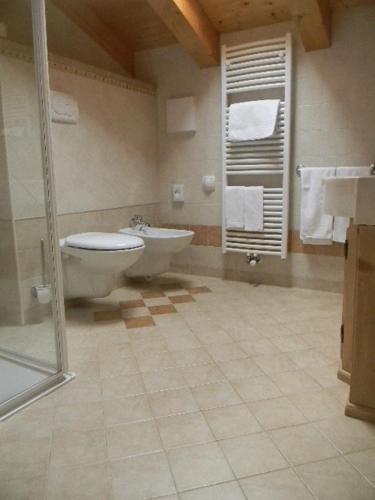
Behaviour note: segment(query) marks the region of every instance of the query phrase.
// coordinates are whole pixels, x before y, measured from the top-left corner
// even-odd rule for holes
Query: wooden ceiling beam
[[[84,0],[52,0],[53,4],[57,6],[67,17],[92,39],[103,49],[107,52],[107,54],[123,68],[127,74],[134,75],[134,68],[133,53],[123,40],[116,36],[112,30],[101,20]]]
[[[148,3],[159,16],[176,38],[197,63],[200,67],[217,66],[220,62],[220,46],[219,35],[203,9],[197,0],[147,0]]]
[[[329,0],[288,0],[290,10],[298,28],[302,42],[306,51],[310,51],[327,48],[331,47],[331,10]]]

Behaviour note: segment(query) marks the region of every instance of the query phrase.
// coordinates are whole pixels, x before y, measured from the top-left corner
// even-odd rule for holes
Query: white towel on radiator
[[[245,187],[244,198],[244,226],[246,231],[263,231],[264,227],[263,226],[263,186],[252,186],[250,187]]]
[[[333,230],[333,216],[325,214],[323,209],[324,193],[324,187],[322,182],[324,178],[335,176],[335,168],[303,168],[301,171],[301,209],[300,238],[306,244],[311,244],[328,245],[332,244]]]
[[[345,243],[347,230],[349,226],[350,222],[349,218],[338,216],[334,216],[333,237],[333,241],[341,243]],[[336,177],[366,177],[371,176],[372,167],[338,167],[336,170]]]
[[[227,186],[225,189],[225,211],[226,227],[229,229],[244,229],[244,196],[245,188],[242,186]]]
[[[228,139],[234,142],[263,139],[272,136],[275,132],[277,126],[277,122],[280,100],[262,100],[237,103],[230,105],[229,112]]]

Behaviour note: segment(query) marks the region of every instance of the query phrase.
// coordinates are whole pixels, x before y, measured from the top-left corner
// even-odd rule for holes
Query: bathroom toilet
[[[62,254],[64,293],[65,299],[80,298],[100,298],[109,295],[115,286],[117,275],[131,266],[140,258],[145,249],[145,245],[142,239],[134,236],[116,233],[89,232],[71,235],[59,241]]]
[[[126,275],[130,277],[151,277],[168,271],[170,266],[170,262],[174,254],[181,252],[186,247],[190,244],[194,235],[194,231],[159,228],[144,226],[132,228],[130,227],[119,230],[121,234],[141,238],[144,242],[145,246],[145,250],[140,259],[126,270]]]

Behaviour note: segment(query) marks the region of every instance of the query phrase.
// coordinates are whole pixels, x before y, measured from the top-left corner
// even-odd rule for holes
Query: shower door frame
[[[41,139],[41,147],[44,187],[48,245],[48,253],[52,298],[52,313],[53,317],[56,352],[56,372],[43,381],[16,395],[0,405],[0,421],[4,420],[33,402],[72,380],[76,376],[68,370],[67,347],[65,333],[65,316],[61,262],[57,225],[55,182],[53,163],[50,100],[49,70],[47,40],[45,0],[29,0],[32,12],[34,66],[38,97]]]

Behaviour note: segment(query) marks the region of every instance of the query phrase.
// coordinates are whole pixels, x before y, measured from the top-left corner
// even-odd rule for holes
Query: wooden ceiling
[[[340,7],[352,7],[362,4],[375,4],[375,0],[50,0],[84,31],[88,34],[131,74],[133,66],[132,55],[134,51],[165,46],[180,42],[201,67],[219,64],[219,34],[293,20],[297,24],[305,50],[314,50],[330,46],[331,10]]]

